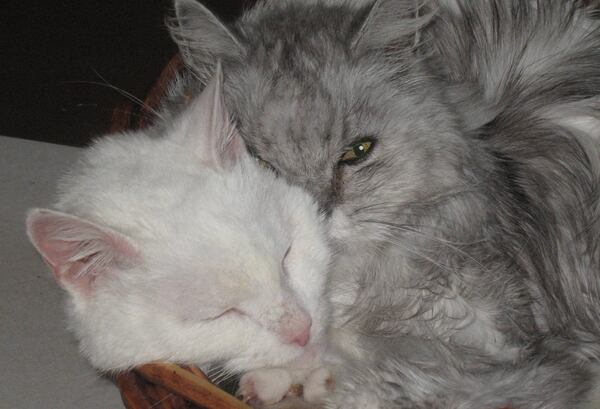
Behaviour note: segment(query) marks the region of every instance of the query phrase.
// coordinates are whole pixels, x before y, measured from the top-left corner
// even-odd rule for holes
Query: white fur
[[[144,131],[101,138],[62,181],[57,210],[82,219],[125,237],[138,255],[129,263],[112,263],[95,276],[90,295],[63,283],[70,294],[68,312],[71,326],[80,342],[82,353],[99,369],[109,371],[124,369],[153,360],[166,360],[204,365],[213,361],[223,361],[228,370],[237,371],[285,364],[301,355],[305,349],[296,344],[282,342],[281,337],[268,324],[273,321],[274,328],[285,328],[286,312],[303,310],[312,318],[310,347],[323,341],[327,309],[323,296],[329,257],[322,220],[312,199],[298,188],[290,187],[268,170],[262,168],[242,150],[233,164],[225,170],[199,159],[208,137],[194,127],[198,110],[192,106],[162,137],[150,137]],[[63,213],[37,210],[32,212],[28,221],[31,239],[42,253],[43,246],[33,232],[36,218],[41,214],[59,219]]]
[[[257,399],[264,404],[273,404],[282,400],[288,392],[292,384],[292,378],[289,372],[284,369],[278,368],[272,368],[268,369],[258,369],[245,374],[240,380],[239,392],[246,400]]]
[[[307,402],[316,403],[321,401],[331,392],[333,377],[329,369],[325,367],[321,367],[311,373],[304,384],[303,397]]]

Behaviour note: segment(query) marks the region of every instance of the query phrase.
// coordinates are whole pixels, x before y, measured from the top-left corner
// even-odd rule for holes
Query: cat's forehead
[[[242,233],[247,233],[248,239],[256,242],[263,241],[269,244],[276,240],[285,241],[290,225],[287,207],[278,203],[289,189],[266,170],[260,169],[253,159],[245,157],[232,169],[226,172],[208,169],[193,156],[175,155],[156,148],[156,157],[125,161],[114,161],[113,166],[107,167],[104,160],[96,163],[83,162],[70,179],[70,187],[63,192],[62,208],[67,211],[71,210],[83,217],[91,218],[141,242],[170,240],[182,249],[186,248],[186,240],[191,243],[195,237],[215,237],[222,233],[228,237],[243,239]],[[108,144],[97,154],[106,159],[115,156],[110,149],[112,145]],[[161,162],[160,154],[171,159],[167,162]],[[129,176],[126,180],[123,175]]]
[[[239,121],[240,130],[251,151],[303,164],[299,159],[308,156],[317,163],[324,161],[331,150],[335,151],[366,134],[376,133],[381,122],[378,100],[389,99],[395,90],[390,89],[388,78],[392,75],[388,65],[371,59],[365,60],[352,55],[351,42],[361,20],[343,8],[319,6],[305,7],[286,3],[279,15],[276,7],[266,13],[249,14],[243,24],[247,53],[243,64],[231,63],[226,66],[228,103]]]
[[[247,54],[243,64],[227,67],[228,74],[236,85],[234,89],[229,88],[229,94],[234,93],[231,103],[238,112],[242,127],[254,124],[262,129],[241,130],[247,134],[251,133],[257,138],[249,143],[257,145],[255,149],[270,148],[276,138],[278,143],[291,142],[290,149],[297,150],[301,147],[321,143],[327,144],[330,139],[342,134],[339,129],[343,124],[332,122],[338,113],[348,110],[347,85],[342,83],[353,76],[346,43],[342,38],[350,37],[356,29],[353,15],[335,7],[315,6],[310,7],[285,1],[280,10],[276,5],[270,4],[268,12],[248,13],[243,22]],[[359,75],[355,79],[365,78]]]
[[[244,90],[231,98],[233,110],[238,117],[240,131],[251,151],[280,169],[287,168],[288,172],[296,172],[299,176],[316,169],[330,168],[344,148],[359,139],[368,136],[378,136],[385,121],[386,112],[381,110],[380,100],[388,98],[393,91],[382,87],[380,79],[372,79],[363,75],[361,66],[353,66],[346,61],[341,60],[334,64],[322,64],[318,70],[299,71],[296,66],[286,70],[263,64],[248,66],[240,73],[241,81],[236,81]]]
[[[315,4],[308,4],[309,2],[288,1],[287,0],[260,4],[247,11],[238,22],[238,27],[244,38],[256,47],[248,50],[256,50],[261,48],[272,48],[277,44],[288,44],[290,52],[310,49],[313,42],[312,52],[325,53],[324,45],[336,48],[340,38],[345,39],[350,38],[359,30],[368,7],[361,13],[350,12],[346,6],[332,3],[326,4],[319,2]]]
[[[313,160],[318,161],[330,143],[334,142],[338,136],[342,134],[343,123],[339,122],[338,109],[332,102],[332,97],[322,85],[310,80],[304,81],[299,81],[289,78],[282,79],[263,88],[260,97],[259,105],[248,105],[241,107],[247,117],[242,122],[241,130],[251,150],[257,153],[268,151],[274,156],[292,161],[306,155],[311,155]]]

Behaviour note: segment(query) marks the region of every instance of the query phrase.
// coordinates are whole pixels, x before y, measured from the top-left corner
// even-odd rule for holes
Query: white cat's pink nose
[[[288,333],[284,336],[285,342],[292,344],[296,344],[303,347],[309,343],[310,337],[310,333],[312,322],[310,317],[306,317],[302,322],[290,329]]]
[[[298,344],[298,345],[303,347],[309,342],[310,338],[310,327],[311,329],[310,323],[306,328],[293,339],[292,342]]]
[[[289,295],[287,301],[280,304],[270,305],[267,304],[266,308],[256,308],[256,303],[250,303],[239,310],[249,317],[256,320],[257,323],[277,336],[280,341],[285,344],[294,344],[303,347],[309,343],[312,324],[312,319],[309,313],[308,313],[294,301],[293,296]]]

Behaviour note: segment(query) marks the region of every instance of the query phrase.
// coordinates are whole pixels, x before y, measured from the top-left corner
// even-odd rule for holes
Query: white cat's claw
[[[334,381],[331,372],[326,367],[321,367],[312,372],[307,378],[304,384],[303,395],[304,400],[310,403],[316,403],[322,401],[332,390],[334,386]]]
[[[292,384],[292,379],[289,373],[283,369],[273,368],[275,369],[262,369],[251,371],[243,375],[240,380],[238,394],[242,397],[245,402],[256,399],[261,403],[269,405],[281,401],[287,394]]]

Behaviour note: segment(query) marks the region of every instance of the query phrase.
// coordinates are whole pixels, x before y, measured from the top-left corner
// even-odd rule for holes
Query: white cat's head
[[[27,217],[27,231],[32,242],[52,270],[56,279],[68,293],[70,323],[80,342],[82,352],[100,370],[119,370],[154,360],[200,363],[223,362],[231,370],[241,370],[283,364],[301,355],[308,345],[321,343],[327,311],[323,296],[329,257],[322,219],[313,200],[301,190],[290,186],[247,154],[242,141],[230,122],[221,97],[221,75],[219,71],[204,92],[162,137],[150,137],[142,132],[101,138],[62,182],[60,198],[55,210],[32,209]]]

